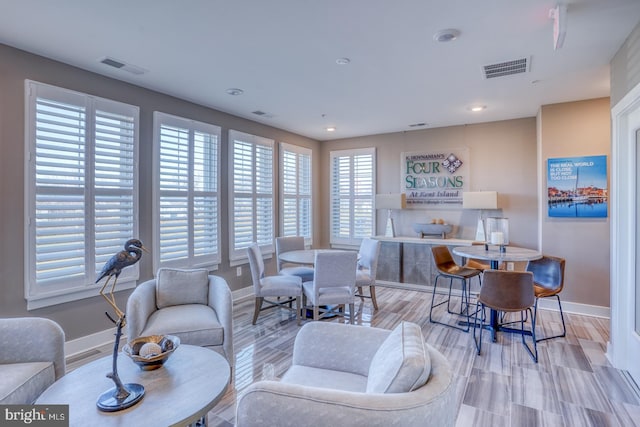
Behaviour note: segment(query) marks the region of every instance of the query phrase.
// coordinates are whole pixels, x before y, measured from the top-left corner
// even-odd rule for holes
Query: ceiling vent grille
[[[113,58],[108,57],[104,57],[104,58],[100,60],[100,63],[119,69],[129,72],[133,74],[138,75],[144,74],[147,70],[140,67],[122,62]]]
[[[485,79],[489,79],[528,72],[529,70],[530,62],[528,58],[519,59],[483,66],[483,71]]]
[[[275,117],[273,114],[265,112],[261,110],[256,110],[251,113],[265,118],[271,118]]]

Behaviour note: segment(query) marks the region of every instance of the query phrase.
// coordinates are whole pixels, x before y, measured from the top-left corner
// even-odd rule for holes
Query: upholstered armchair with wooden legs
[[[345,305],[349,304],[350,322],[354,324],[355,312],[354,298],[356,278],[356,262],[357,256],[356,252],[344,251],[317,252],[315,259],[315,271],[314,280],[302,283],[305,300],[310,302],[313,307],[313,320],[318,320],[329,313],[338,314]],[[339,306],[338,313],[332,306]]]
[[[364,286],[369,288],[369,294],[375,311],[378,310],[378,306],[376,298],[375,289],[376,276],[379,254],[381,245],[380,241],[369,238],[363,238],[359,250],[356,275],[356,285],[360,297],[364,298],[363,290]]]
[[[562,327],[562,333],[555,335],[543,337],[538,336],[537,341],[541,341],[566,336],[566,327],[564,319],[562,307],[559,295],[563,288],[564,284],[565,259],[557,257],[544,255],[541,259],[528,262],[526,270],[533,273],[535,301],[534,310],[534,317],[537,317],[538,302],[541,298],[554,297],[557,299]]]
[[[255,305],[252,323],[255,325],[260,311],[266,308],[277,307],[283,307],[291,310],[290,304],[294,299],[296,303],[296,319],[298,324],[300,324],[302,292],[302,281],[300,277],[293,275],[287,275],[265,276],[265,268],[261,252],[258,244],[254,242],[247,250],[252,277],[255,300]],[[268,297],[288,297],[284,300],[267,300]],[[264,308],[263,304],[268,304]]]

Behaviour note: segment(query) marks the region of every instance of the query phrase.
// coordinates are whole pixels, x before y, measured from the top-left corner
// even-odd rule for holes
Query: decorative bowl
[[[141,369],[147,371],[157,369],[161,367],[180,344],[180,338],[170,335],[151,335],[153,336],[140,337],[129,341],[123,348],[123,352],[129,356]]]
[[[438,235],[445,239],[446,234],[451,232],[453,228],[451,224],[413,223],[413,229],[420,237],[424,237],[426,235]]]

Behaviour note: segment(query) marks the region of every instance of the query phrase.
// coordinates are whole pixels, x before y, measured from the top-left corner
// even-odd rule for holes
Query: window
[[[374,235],[375,213],[373,206],[375,191],[375,148],[369,148],[365,149],[333,151],[330,154],[331,172],[330,231],[331,229],[330,243],[336,245],[358,245],[363,237]]]
[[[220,127],[170,115],[155,111],[154,116],[154,252],[154,268],[171,267],[186,268],[195,267],[216,268],[220,261],[219,153]]]
[[[273,140],[232,130],[229,131],[230,157],[229,165],[230,175],[229,183],[230,187],[229,213],[230,223],[230,261],[246,260],[246,250],[254,241],[260,245],[263,254],[273,253],[274,227],[274,212],[273,175],[274,171],[273,158]]]
[[[125,241],[138,235],[138,202],[137,167],[139,107],[129,105],[27,80],[25,84],[26,94],[26,143],[25,192],[27,219],[27,243],[25,247],[25,296],[28,302],[28,310],[97,295],[100,288],[94,284],[97,274],[108,259],[123,248]],[[138,264],[123,270],[118,280],[118,290],[133,287],[138,276]]]
[[[311,172],[312,156],[312,150],[292,145],[280,143],[280,193],[281,197],[280,210],[280,236],[303,236],[307,245],[312,245],[312,176]]]

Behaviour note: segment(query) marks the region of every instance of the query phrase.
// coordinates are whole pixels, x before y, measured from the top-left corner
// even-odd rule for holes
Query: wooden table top
[[[112,356],[105,357],[87,364],[65,375],[48,388],[37,400],[35,404],[69,404],[70,426],[141,426],[146,425],[185,426],[198,420],[214,407],[226,392],[230,379],[230,367],[224,357],[212,350],[201,347],[181,344],[161,368],[151,371],[142,371],[124,352],[118,355],[118,374],[123,383],[137,383],[144,386],[145,394],[141,401],[129,408],[115,412],[102,412],[96,406],[96,401],[102,393],[114,387],[114,382],[105,375],[112,371]]]

